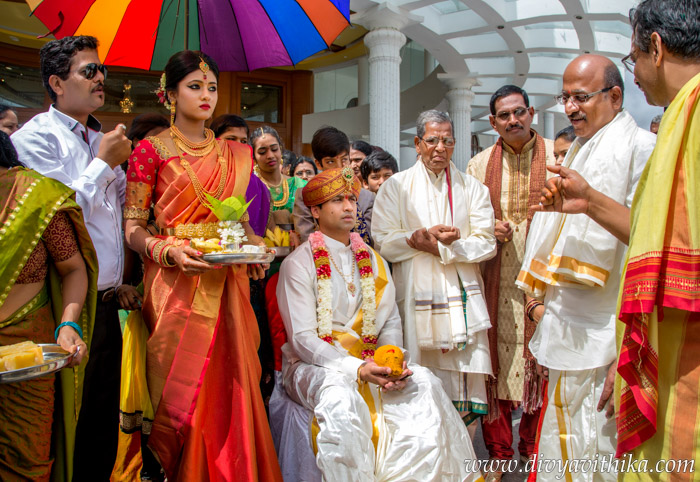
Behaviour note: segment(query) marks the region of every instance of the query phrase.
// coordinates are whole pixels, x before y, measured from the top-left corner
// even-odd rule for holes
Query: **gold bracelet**
[[[172,244],[167,244],[164,248],[161,253],[160,263],[159,263],[162,267],[169,268],[174,267],[177,265],[174,263],[169,263],[167,259],[167,255],[170,249],[171,248],[175,246]]]
[[[366,365],[367,365],[367,362],[364,362],[358,367],[357,372],[357,379],[358,383],[362,383],[365,381],[361,379],[360,373],[362,368]]]
[[[146,243],[145,252],[145,256],[149,258],[149,259],[153,259],[151,256],[153,246],[160,240],[157,238],[152,238],[151,240]]]
[[[152,250],[152,260],[161,265],[160,261],[160,257],[162,252],[167,245],[167,242],[163,240],[159,240],[155,245]]]

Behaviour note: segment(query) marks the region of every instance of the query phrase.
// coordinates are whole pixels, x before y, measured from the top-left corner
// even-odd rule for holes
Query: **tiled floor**
[[[480,460],[488,461],[489,456],[486,448],[484,444],[481,429],[481,425],[479,422],[478,424],[473,443],[474,449],[477,456]],[[524,482],[527,478],[527,474],[522,472],[524,465],[520,462],[518,462],[516,471],[511,473],[506,473],[502,480],[504,482]],[[519,424],[522,413],[521,409],[513,412],[513,429],[514,437],[513,446],[515,454],[515,459],[519,458],[517,447],[519,439],[518,434]]]

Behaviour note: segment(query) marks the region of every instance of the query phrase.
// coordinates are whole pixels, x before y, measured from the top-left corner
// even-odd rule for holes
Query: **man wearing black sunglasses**
[[[82,209],[87,229],[97,252],[99,271],[97,283],[98,295],[94,327],[92,331],[76,435],[73,480],[108,480],[116,457],[118,434],[118,415],[121,356],[121,334],[118,315],[119,306],[113,292],[122,284],[124,253],[122,229],[122,206],[126,183],[124,171],[118,166],[130,156],[131,144],[125,135],[125,127],[121,124],[111,132],[102,135],[100,122],[91,114],[105,104],[104,84],[107,71],[99,59],[95,37],[65,37],[48,43],[40,51],[42,80],[53,103],[48,112],[37,115],[12,137],[20,158],[25,165],[72,188]]]

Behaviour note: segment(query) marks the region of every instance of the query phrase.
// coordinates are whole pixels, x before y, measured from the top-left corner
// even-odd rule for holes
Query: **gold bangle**
[[[174,245],[172,244],[167,244],[161,252],[160,265],[166,268],[174,267],[177,265],[174,263],[169,263],[167,259],[167,255],[169,251]]]
[[[367,362],[364,362],[358,367],[357,372],[357,379],[358,383],[362,383],[363,381],[361,378],[360,373],[361,369],[366,365],[367,365]]]
[[[159,240],[158,238],[152,238],[151,240],[146,243],[145,252],[145,256],[149,258],[149,259],[153,259],[151,257],[152,248]]]
[[[163,240],[159,240],[155,245],[152,250],[152,260],[161,265],[160,261],[160,257],[163,250],[167,245],[167,242]]]

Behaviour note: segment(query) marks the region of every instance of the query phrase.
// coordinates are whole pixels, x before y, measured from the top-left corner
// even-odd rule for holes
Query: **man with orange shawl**
[[[489,414],[482,422],[482,433],[491,460],[511,460],[513,455],[512,411],[522,404],[523,414],[520,423],[518,448],[521,460],[526,461],[533,454],[542,398],[542,378],[537,375],[535,359],[526,347],[544,310],[538,300],[527,300],[513,282],[519,271],[525,249],[526,238],[534,212],[529,206],[536,203],[547,175],[546,166],[555,164],[552,141],[544,138],[531,128],[534,114],[527,92],[515,85],[504,85],[491,96],[489,122],[500,135],[496,143],[471,159],[466,171],[488,187],[496,222],[497,256],[481,264],[486,302],[492,327],[488,331],[493,376],[487,380]],[[498,471],[492,471],[486,478],[490,481],[499,481],[501,476]]]
[[[394,345],[391,349],[401,351],[402,331],[393,282],[386,262],[352,230],[355,224],[360,182],[349,167],[325,170],[310,181],[302,190],[303,199],[321,228],[282,262],[277,293],[280,309],[289,341],[283,347],[283,384],[288,396],[313,414],[312,439],[317,464],[325,481],[365,481],[420,480],[468,481],[480,479],[479,472],[468,471],[464,463],[475,459],[468,433],[437,378],[426,368],[412,364],[409,371],[405,361],[395,369],[376,364],[374,350],[381,345]],[[281,452],[290,449],[282,445]]]
[[[697,190],[700,171],[700,11],[698,0],[645,0],[629,13],[634,34],[631,52],[623,61],[652,105],[667,106],[660,126],[657,143],[640,181],[630,210],[592,188],[577,171],[564,168],[552,169],[562,176],[551,179],[543,193],[543,209],[571,213],[584,212],[629,246],[619,302],[618,343],[618,374],[615,389],[618,441],[617,456],[630,456],[654,474],[628,472],[620,475],[620,480],[693,480],[692,468],[700,464],[698,400],[700,392],[700,239],[699,231],[700,207]]]

